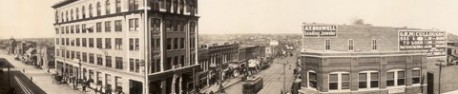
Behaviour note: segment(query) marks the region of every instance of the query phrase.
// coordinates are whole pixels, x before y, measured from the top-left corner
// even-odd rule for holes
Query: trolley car
[[[261,77],[255,76],[253,77],[249,77],[245,82],[243,85],[243,94],[255,94],[260,91],[263,87],[263,79]]]

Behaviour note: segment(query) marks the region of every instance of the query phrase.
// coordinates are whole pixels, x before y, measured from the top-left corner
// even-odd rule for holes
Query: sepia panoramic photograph
[[[0,0],[0,94],[458,94],[458,1],[454,0]]]

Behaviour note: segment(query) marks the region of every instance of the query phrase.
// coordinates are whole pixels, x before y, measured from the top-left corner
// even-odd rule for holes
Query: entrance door
[[[434,74],[429,72],[427,74],[427,94],[434,94]]]
[[[143,90],[142,83],[141,82],[132,80],[129,80],[129,86],[130,86],[129,90],[129,94],[142,94],[142,88]]]

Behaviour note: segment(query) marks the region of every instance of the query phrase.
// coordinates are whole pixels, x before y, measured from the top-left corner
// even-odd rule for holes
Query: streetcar
[[[262,78],[258,76],[254,76],[247,78],[247,79],[243,85],[243,94],[255,94],[260,91],[263,87],[263,78]]]

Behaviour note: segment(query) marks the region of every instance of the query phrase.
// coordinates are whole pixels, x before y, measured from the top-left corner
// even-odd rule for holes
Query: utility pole
[[[286,65],[288,62],[287,60],[287,62],[283,64],[283,93],[286,94],[286,86],[285,88],[286,84],[285,86],[286,82],[285,83],[286,76],[285,69]]]

